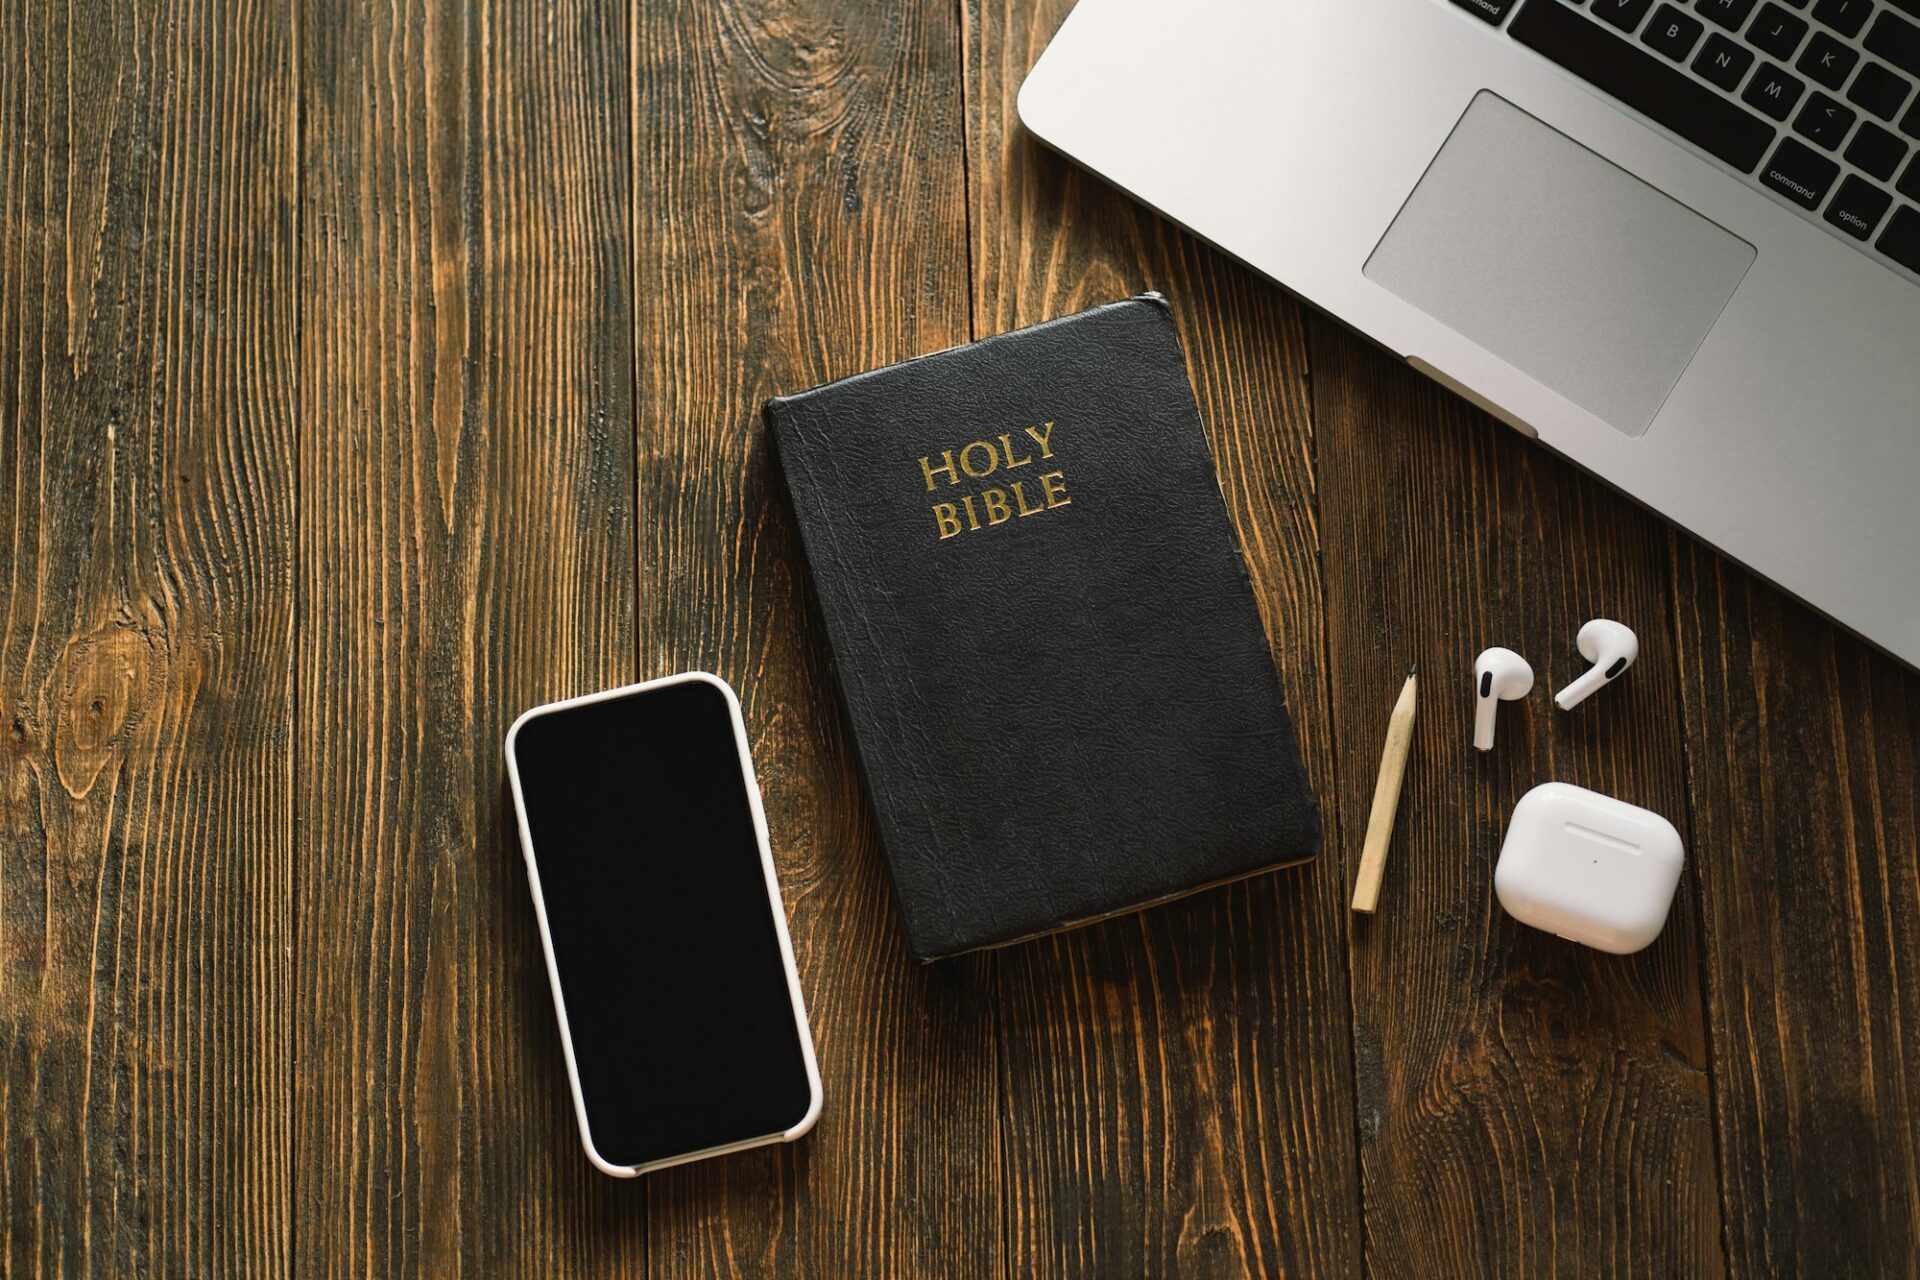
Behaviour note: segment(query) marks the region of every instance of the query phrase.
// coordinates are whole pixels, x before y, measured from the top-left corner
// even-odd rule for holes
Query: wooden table
[[[1920,679],[1029,141],[1014,122],[1013,96],[1068,0],[392,4],[13,3],[0,20],[0,1272],[23,1276],[1094,1276],[1280,1274],[1898,1274],[1920,1265]],[[761,398],[1150,288],[1168,293],[1329,829],[1319,863],[1031,945],[922,969],[908,962],[758,410]],[[826,1114],[807,1140],[624,1183],[595,1175],[580,1154],[501,774],[504,727],[527,704],[693,666],[723,672],[743,693],[825,1077]],[[1513,924],[1494,906],[1491,863],[1514,798],[1548,777],[1588,784],[1670,815],[1689,839],[1689,868],[1666,936],[1637,958],[1607,958]],[[1388,709],[1411,661],[1428,683],[1379,917],[1344,909]],[[1468,663],[1494,641],[1530,655],[1543,683],[1487,759],[1468,751]],[[1545,692],[1581,668],[1573,635],[1594,614],[1630,621],[1644,646],[1633,674],[1574,715],[1551,711]]]

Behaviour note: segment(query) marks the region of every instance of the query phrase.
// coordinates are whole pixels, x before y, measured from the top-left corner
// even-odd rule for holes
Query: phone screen
[[[592,1148],[610,1165],[629,1166],[783,1132],[797,1125],[810,1109],[812,1090],[727,695],[712,682],[696,679],[534,715],[519,726],[512,748]]]

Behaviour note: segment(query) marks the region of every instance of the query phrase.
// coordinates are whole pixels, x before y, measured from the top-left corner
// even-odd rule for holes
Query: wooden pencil
[[[1355,912],[1374,913],[1400,795],[1416,712],[1417,692],[1417,670],[1410,671],[1391,715],[1351,906]]]

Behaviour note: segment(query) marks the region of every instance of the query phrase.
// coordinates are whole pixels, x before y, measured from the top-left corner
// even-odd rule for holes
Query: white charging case
[[[1516,804],[1498,859],[1494,877],[1496,893],[1505,911],[1521,922],[1612,954],[1628,954],[1646,947],[1660,934],[1669,912],[1683,864],[1683,843],[1673,824],[1653,812],[1568,783],[1551,782],[1533,788]]]

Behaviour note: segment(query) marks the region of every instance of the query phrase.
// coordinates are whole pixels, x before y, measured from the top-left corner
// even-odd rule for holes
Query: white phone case
[[[822,1106],[822,1088],[769,841],[764,811],[737,696],[725,680],[709,672],[693,671],[533,707],[516,718],[506,737],[507,768],[532,899],[538,923],[582,1143],[589,1160],[604,1173],[617,1177],[633,1177],[650,1171],[772,1143],[794,1141],[815,1125]],[[731,719],[765,878],[771,913],[790,992],[792,1008],[809,1084],[809,1107],[799,1122],[789,1129],[629,1166],[611,1164],[596,1150],[589,1127],[521,785],[515,750],[520,728],[536,717],[595,702],[606,701],[676,684],[698,681],[710,683],[724,694]]]

